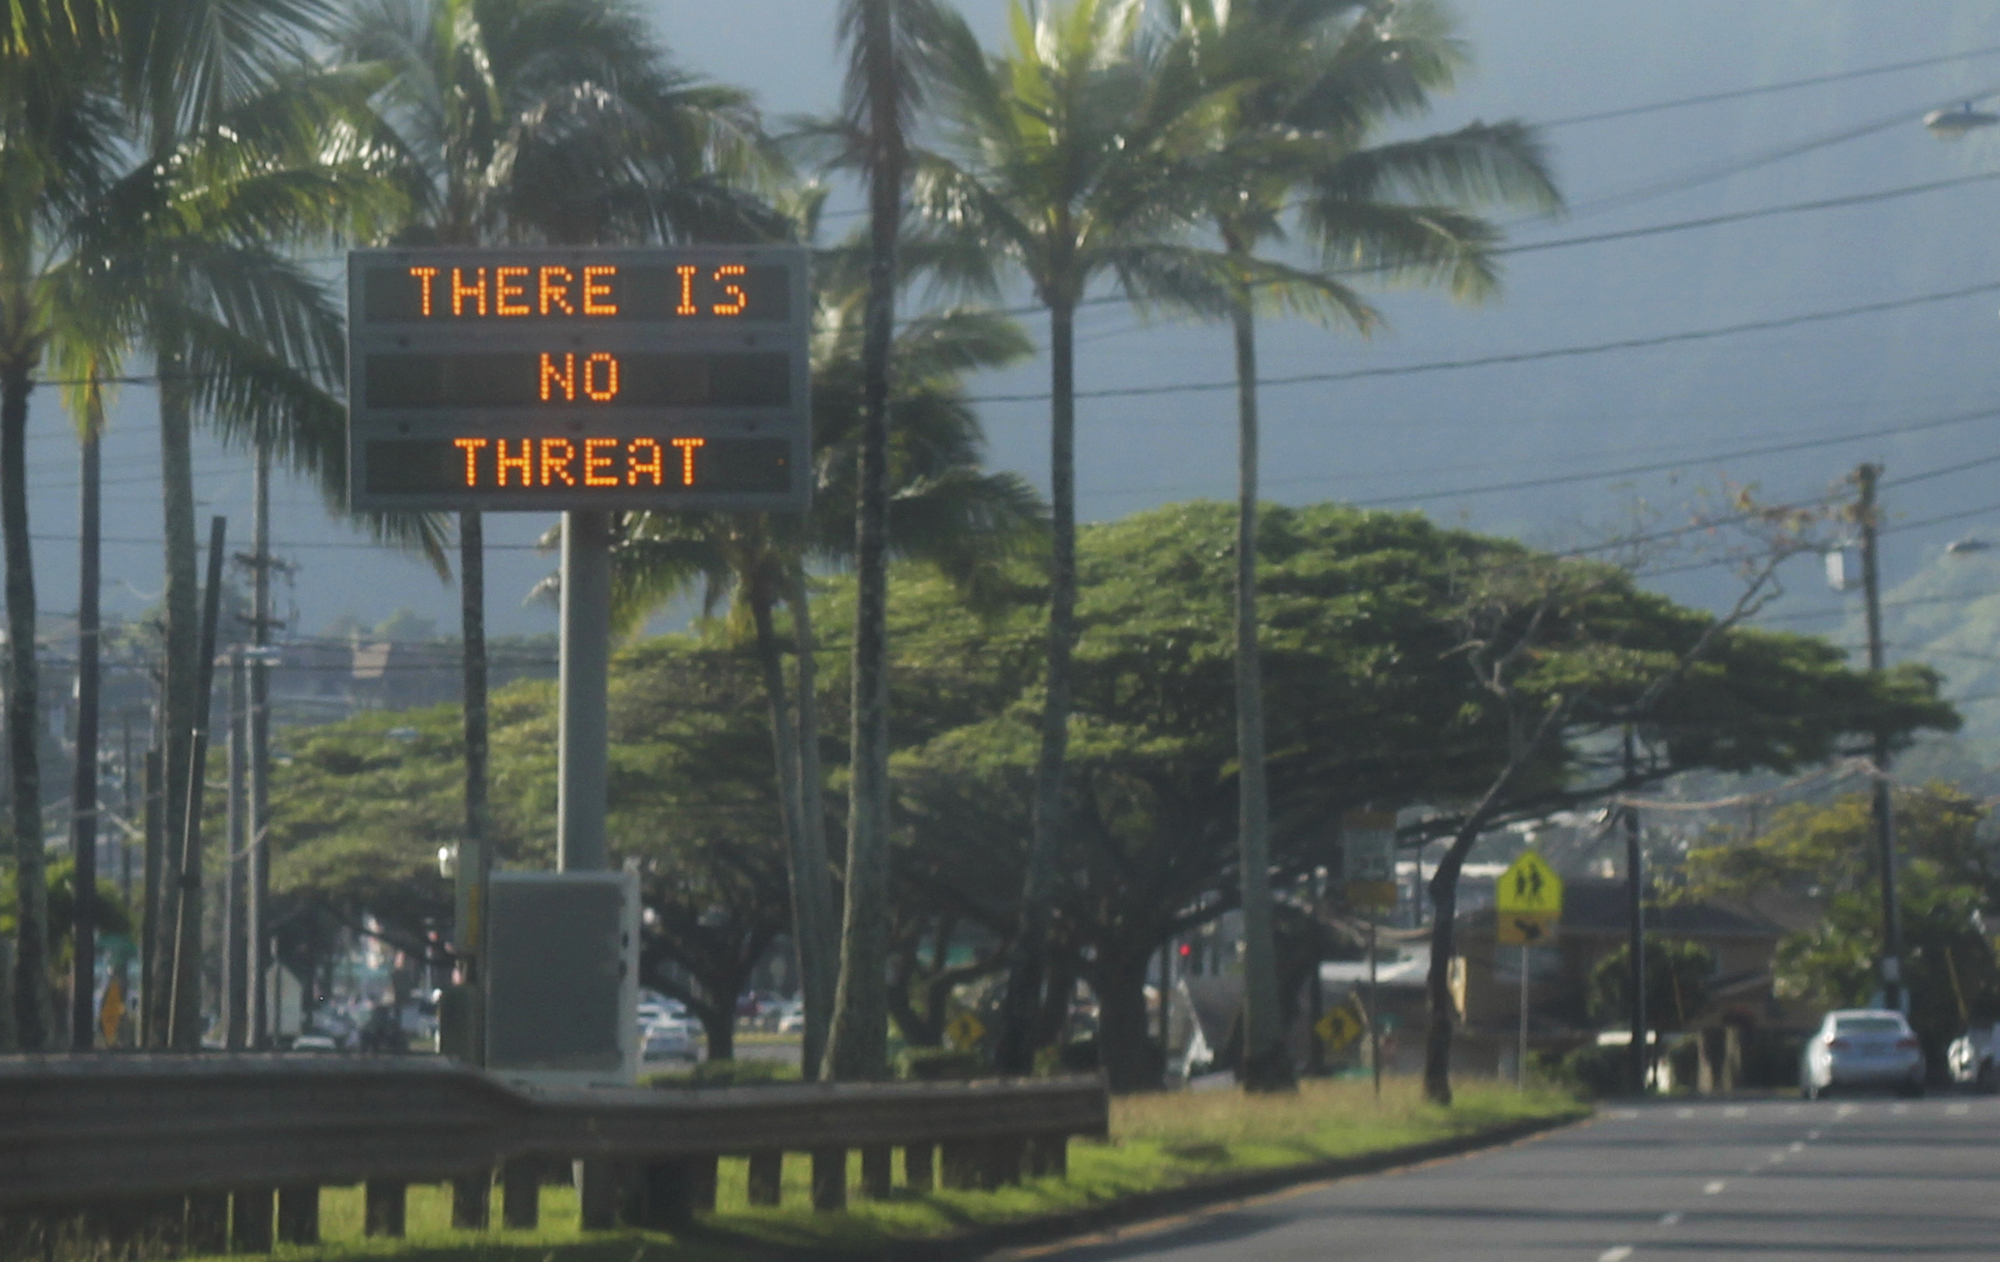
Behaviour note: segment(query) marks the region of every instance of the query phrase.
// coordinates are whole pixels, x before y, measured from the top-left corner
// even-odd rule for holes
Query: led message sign
[[[350,502],[361,509],[800,508],[810,488],[806,252],[793,246],[669,249],[409,249],[358,251],[349,254]]]

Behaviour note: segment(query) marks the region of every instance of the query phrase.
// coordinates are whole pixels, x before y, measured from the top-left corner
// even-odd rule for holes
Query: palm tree
[[[748,192],[772,169],[755,113],[744,93],[700,82],[672,68],[649,36],[643,17],[624,0],[360,0],[334,34],[338,58],[373,75],[374,140],[395,152],[412,210],[394,234],[397,240],[461,246],[536,241],[576,244],[630,240],[741,239],[782,234],[783,221]],[[482,519],[472,510],[460,514],[467,840],[484,840],[487,820],[487,732]]]
[[[38,747],[40,720],[36,597],[28,516],[25,436],[36,373],[61,322],[79,313],[61,302],[57,274],[68,267],[71,227],[101,193],[114,172],[118,122],[109,91],[111,14],[103,5],[25,1],[0,16],[0,544],[4,544],[6,626],[6,744],[18,904],[12,985],[14,1038],[29,1051],[50,1047],[55,1034],[50,981],[50,933]]]
[[[1013,44],[1003,56],[988,56],[961,18],[940,21],[929,87],[942,134],[938,145],[913,155],[915,194],[937,248],[955,255],[960,280],[990,291],[996,284],[995,260],[1005,260],[1026,277],[1049,316],[1051,365],[1051,543],[1047,666],[1030,849],[998,1048],[1000,1069],[1024,1073],[1032,1065],[1032,1025],[1041,1000],[1053,868],[1061,837],[1076,602],[1074,458],[1074,314],[1093,282],[1109,278],[1137,300],[1170,296],[1223,308],[1208,255],[1181,242],[1201,208],[1189,156],[1205,138],[1215,105],[1181,44],[1148,39],[1142,27],[1143,0],[1081,0],[1031,11],[1012,6]]]
[[[1426,114],[1433,95],[1449,89],[1466,56],[1444,14],[1427,0],[1182,0],[1178,31],[1213,81],[1238,84],[1216,126],[1217,173],[1204,214],[1224,249],[1237,374],[1239,459],[1235,602],[1241,902],[1245,937],[1245,1084],[1253,1089],[1288,1087],[1293,1074],[1282,1041],[1269,874],[1269,824],[1256,605],[1258,442],[1255,317],[1258,308],[1294,312],[1368,331],[1380,321],[1375,310],[1335,274],[1350,269],[1388,279],[1445,284],[1457,299],[1484,298],[1498,283],[1490,250],[1499,232],[1465,208],[1471,203],[1514,202],[1551,210],[1560,202],[1535,134],[1521,123],[1473,124],[1449,133],[1370,145],[1386,123]],[[1301,269],[1258,255],[1263,246],[1281,241],[1294,197],[1307,239],[1319,252],[1322,268]]]
[[[191,459],[192,425],[202,416],[231,444],[282,456],[296,472],[318,481],[335,507],[345,493],[345,412],[334,392],[344,364],[341,308],[324,283],[282,252],[290,245],[334,238],[344,224],[378,206],[385,186],[362,157],[327,149],[322,123],[328,93],[308,78],[272,83],[159,154],[148,154],[124,172],[77,227],[75,293],[117,329],[118,355],[130,345],[148,345],[161,369],[161,431],[168,581],[166,723],[169,773],[168,861],[185,874],[199,869],[199,856],[186,854],[174,803],[186,801],[190,732],[201,705],[194,638],[196,554]],[[194,993],[199,916],[178,914],[174,882],[160,919],[183,926],[173,953],[184,991]],[[370,522],[383,538],[437,551],[434,525],[425,519],[376,517]],[[172,1036],[182,1046],[197,1038],[191,1002]]]
[[[834,1011],[840,927],[835,921],[824,822],[812,664],[815,652],[805,588],[807,563],[854,564],[856,535],[847,527],[862,492],[861,446],[865,440],[868,279],[851,249],[828,256],[820,269],[813,341],[815,489],[812,511],[805,520],[770,514],[644,513],[631,515],[613,555],[614,606],[621,629],[633,629],[648,614],[698,581],[705,585],[704,608],[712,611],[730,597],[733,615],[750,621],[769,708],[781,815],[790,846],[795,939],[807,1012],[803,1062],[807,1078],[818,1076]],[[1024,543],[1039,537],[1042,516],[1031,491],[1017,476],[980,471],[984,437],[959,384],[963,372],[1015,362],[1031,350],[1017,325],[989,312],[953,309],[914,320],[900,332],[892,347],[889,407],[897,421],[885,462],[889,552],[930,562],[973,592]],[[776,616],[780,604],[790,612],[798,675],[795,689],[787,689]]]

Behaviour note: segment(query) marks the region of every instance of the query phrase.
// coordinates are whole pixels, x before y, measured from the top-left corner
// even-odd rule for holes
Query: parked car
[[[1995,1034],[2000,1025],[1974,1026],[1947,1047],[1947,1063],[1952,1080],[1958,1084],[1972,1087],[1984,1093],[2000,1092],[2000,1069],[1996,1069],[1995,1058],[2000,1052],[1996,1047]]]
[[[1802,1096],[1814,1100],[1838,1088],[1889,1088],[1909,1097],[1923,1095],[1925,1063],[1917,1037],[1900,1011],[1878,1009],[1857,1009],[1828,1012],[1821,1026],[1808,1040],[1801,1055],[1799,1081]]]
[[[699,1048],[692,1028],[688,1023],[680,1021],[663,1021],[642,1028],[642,1059],[647,1062],[682,1060],[692,1064],[699,1060]]]

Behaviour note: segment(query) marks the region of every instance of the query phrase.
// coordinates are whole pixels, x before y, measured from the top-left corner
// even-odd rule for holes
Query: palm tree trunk
[[[23,1051],[50,1049],[55,1034],[50,981],[50,930],[39,772],[39,682],[36,649],[37,612],[27,498],[25,438],[34,353],[9,356],[0,367],[0,536],[4,536],[7,633],[6,724],[16,868],[17,926],[13,989],[17,1043]]]
[[[199,679],[199,588],[194,496],[191,463],[191,409],[188,388],[181,379],[185,362],[170,337],[163,337],[158,355],[160,378],[160,419],[165,559],[165,688],[163,757],[165,868],[168,878],[162,882],[161,928],[164,938],[156,947],[157,956],[166,966],[157,970],[156,1024],[163,1046],[180,1046],[189,1040],[188,1023],[196,1020],[192,1007],[183,1012],[183,1029],[169,1029],[168,1010],[175,978],[194,966],[192,953],[199,943],[199,925],[189,923],[179,910],[183,891],[179,877],[188,867],[185,850],[189,760],[197,714]],[[175,941],[176,926],[185,925],[194,936],[192,942]]]
[[[816,689],[816,647],[803,568],[794,566],[787,575],[786,603],[793,620],[797,664],[796,753],[799,853],[793,879],[795,908],[810,898],[810,919],[796,919],[805,1019],[802,1071],[809,1082],[818,1075],[830,1027],[837,984],[839,932],[835,919],[834,893],[827,847]]]
[[[72,935],[73,968],[72,973],[71,1049],[85,1052],[95,1045],[94,981],[96,914],[96,858],[99,786],[97,769],[100,682],[99,673],[101,400],[93,389],[82,442],[81,465],[78,648],[76,695],[77,712],[72,784],[72,849],[74,860]]]
[[[809,1080],[816,1076],[818,1057],[823,1054],[825,1031],[831,998],[831,970],[827,969],[823,948],[830,940],[823,936],[830,903],[816,899],[815,874],[819,876],[818,887],[824,889],[824,857],[815,868],[805,837],[798,744],[779,643],[774,624],[772,595],[754,586],[747,597],[752,611],[759,660],[769,712],[783,826],[786,835],[793,916],[793,937],[805,1002],[807,1030],[802,1051],[802,1074]]]
[[[1035,1021],[1043,1000],[1051,910],[1051,882],[1061,839],[1063,793],[1071,697],[1071,661],[1075,637],[1076,557],[1074,459],[1074,300],[1050,303],[1051,391],[1051,554],[1045,702],[1036,775],[1031,837],[1022,890],[1018,932],[1014,945],[996,1054],[997,1069],[1018,1075],[1033,1070]]]
[[[896,78],[893,0],[860,0],[860,24],[869,140],[870,260],[864,339],[862,426],[856,524],[857,596],[852,675],[849,834],[839,975],[826,1057],[828,1078],[865,1081],[886,1076],[886,1005],[888,829],[887,634],[887,466],[889,379],[905,154]]]
[[[1241,295],[1232,313],[1239,401],[1239,480],[1235,591],[1235,675],[1239,761],[1239,859],[1245,971],[1243,1084],[1253,1091],[1287,1090],[1295,1086],[1295,1075],[1283,1037],[1277,974],[1269,855],[1267,779],[1256,600],[1256,566],[1258,466],[1258,411],[1254,317],[1247,293]]]

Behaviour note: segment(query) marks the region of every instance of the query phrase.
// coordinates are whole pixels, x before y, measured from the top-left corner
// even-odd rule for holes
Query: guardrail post
[[[905,1183],[912,1192],[927,1193],[933,1190],[934,1180],[935,1146],[930,1144],[909,1144],[904,1147]]]
[[[587,1231],[610,1230],[618,1225],[618,1213],[623,1172],[616,1161],[605,1158],[576,1159],[573,1166],[573,1176],[579,1203],[580,1229]]]
[[[748,1203],[754,1206],[775,1206],[781,1203],[783,1151],[760,1151],[750,1154],[748,1161]]]
[[[811,1151],[812,1170],[811,1174],[812,1208],[818,1212],[836,1212],[846,1208],[847,1157],[845,1148],[822,1148]]]
[[[402,1180],[384,1179],[368,1179],[364,1186],[364,1231],[367,1236],[383,1236],[399,1239],[405,1235],[407,1186]]]
[[[975,1189],[981,1185],[978,1141],[949,1140],[939,1145],[941,1185],[947,1189],[960,1190]]]
[[[229,1210],[229,1195],[225,1192],[200,1192],[187,1195],[187,1247],[189,1252],[199,1254],[212,1254],[226,1252],[228,1245]]]
[[[690,1223],[695,1212],[713,1212],[715,1208],[718,1158],[713,1155],[698,1155],[677,1160],[649,1162],[644,1166],[641,1183],[642,1203],[640,1214],[641,1224],[649,1228],[666,1229]]]
[[[1067,1155],[1068,1135],[1057,1133],[1029,1137],[1027,1154],[1027,1173],[1032,1177],[1051,1176],[1063,1179],[1067,1174]]]
[[[873,1200],[887,1200],[891,1194],[893,1149],[887,1145],[866,1145],[861,1150],[861,1185],[863,1198]]]
[[[541,1161],[532,1156],[510,1158],[502,1167],[503,1203],[503,1225],[511,1229],[532,1230],[538,1226],[539,1212]]]
[[[280,1241],[289,1244],[312,1245],[319,1243],[319,1206],[320,1188],[314,1184],[301,1184],[281,1187],[278,1193],[278,1232]]]
[[[273,1242],[273,1205],[275,1190],[269,1186],[237,1190],[232,1195],[232,1247],[236,1252],[271,1253]]]
[[[492,1175],[492,1169],[482,1169],[455,1177],[452,1181],[452,1223],[455,1229],[470,1230],[484,1230],[489,1226]]]

